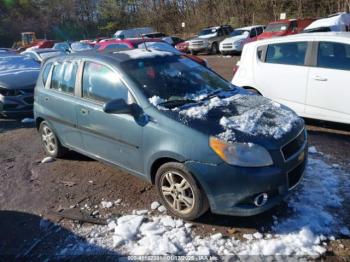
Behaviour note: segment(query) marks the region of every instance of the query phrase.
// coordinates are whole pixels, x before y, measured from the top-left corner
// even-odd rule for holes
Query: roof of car
[[[40,49],[34,49],[26,51],[23,52],[31,52],[40,53],[38,54],[42,53],[55,52],[59,52],[62,50],[59,50],[51,48],[44,48]]]
[[[263,25],[251,25],[253,26],[249,26],[240,28],[236,28],[235,30],[250,30],[254,28],[261,27],[266,27]]]
[[[124,62],[129,60],[138,59],[150,58],[160,56],[162,57],[167,56],[172,56],[177,55],[171,52],[161,51],[153,49],[145,50],[147,49],[132,49],[128,50],[123,50],[121,51],[113,50],[101,52],[95,50],[78,52],[79,53],[73,53],[66,56],[67,57],[87,58],[96,59],[104,61],[112,61],[118,63]],[[61,58],[55,57],[59,59]]]
[[[295,41],[295,40],[299,41],[324,40],[342,40],[349,41],[350,43],[350,32],[319,32],[315,33],[304,33],[286,36],[282,37],[278,37],[261,40],[254,42],[248,44],[252,44],[259,45],[272,43],[283,42]]]

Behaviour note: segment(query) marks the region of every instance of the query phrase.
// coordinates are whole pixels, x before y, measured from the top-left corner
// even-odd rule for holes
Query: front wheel
[[[40,132],[42,144],[45,151],[47,155],[48,155],[55,158],[57,157],[61,157],[66,153],[67,149],[61,145],[61,144],[53,130],[49,124],[45,121],[43,121],[40,125],[39,132]]]
[[[169,211],[172,214],[180,218],[187,220],[193,220],[199,217],[207,211],[209,207],[208,201],[205,194],[190,173],[186,169],[183,164],[170,162],[163,165],[158,169],[156,176],[156,186],[159,194],[164,205]]]

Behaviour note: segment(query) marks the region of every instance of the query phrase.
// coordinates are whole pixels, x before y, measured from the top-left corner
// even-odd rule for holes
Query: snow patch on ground
[[[54,161],[54,158],[50,157],[46,157],[42,159],[41,162],[42,163],[49,163]]]
[[[27,124],[28,123],[34,123],[34,119],[32,118],[25,118],[21,120],[21,123]]]
[[[101,207],[104,208],[111,208],[113,206],[113,202],[109,201],[101,201]]]
[[[143,211],[138,214],[121,216],[110,220],[108,226],[84,226],[76,230],[78,234],[86,237],[89,243],[114,251],[119,254],[132,255],[258,255],[295,255],[316,257],[326,252],[325,241],[335,239],[334,235],[349,235],[349,229],[345,227],[341,217],[335,210],[341,210],[343,199],[340,193],[342,189],[344,175],[339,169],[335,169],[330,165],[320,159],[310,158],[303,181],[300,186],[291,196],[288,203],[291,213],[272,218],[272,227],[267,233],[258,232],[243,235],[244,240],[231,237],[224,237],[219,232],[206,237],[197,236],[192,230],[191,225],[181,220],[164,215],[156,216],[146,216]],[[64,247],[64,254],[78,254],[84,250],[80,244],[70,247]],[[153,202],[151,206],[155,209],[159,207]]]

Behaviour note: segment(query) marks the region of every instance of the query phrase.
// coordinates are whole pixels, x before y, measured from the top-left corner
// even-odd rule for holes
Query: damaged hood
[[[228,142],[256,142],[260,145],[262,140],[271,145],[275,144],[280,145],[291,139],[297,133],[303,129],[304,125],[304,121],[288,108],[261,96],[244,93],[239,93],[233,96],[225,97],[216,96],[206,101],[195,104],[187,105],[180,108],[171,109],[169,113],[176,119],[186,125],[210,136],[215,136]]]

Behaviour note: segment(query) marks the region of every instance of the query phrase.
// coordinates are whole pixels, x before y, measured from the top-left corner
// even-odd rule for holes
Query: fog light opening
[[[266,204],[268,199],[268,194],[266,193],[262,193],[258,195],[254,198],[254,202],[255,206],[260,207]]]

